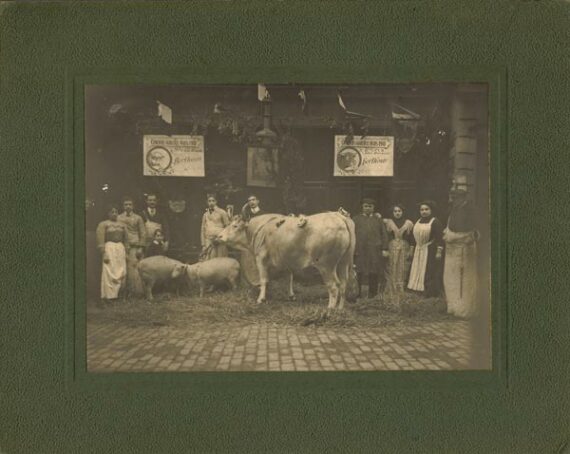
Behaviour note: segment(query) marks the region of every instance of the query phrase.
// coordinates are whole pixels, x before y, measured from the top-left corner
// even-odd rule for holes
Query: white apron
[[[424,223],[416,222],[413,231],[413,233],[416,243],[408,284],[408,288],[417,291],[424,291],[425,289],[424,284],[428,258],[428,252],[429,245],[433,242],[429,241],[432,224],[435,218],[432,218],[429,223]]]
[[[477,275],[476,246],[474,232],[453,232],[447,227],[444,232],[444,239],[446,243],[446,251],[444,273],[444,286],[447,304],[447,312],[459,317],[469,318],[476,314],[476,302]]]
[[[106,299],[113,299],[117,298],[126,276],[126,255],[123,243],[110,241],[105,243],[105,254],[109,259],[109,263],[103,263],[101,281],[101,298]]]

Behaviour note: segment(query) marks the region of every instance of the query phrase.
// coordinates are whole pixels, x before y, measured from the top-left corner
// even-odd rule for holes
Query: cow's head
[[[248,250],[248,243],[246,233],[247,224],[243,218],[238,215],[233,218],[231,223],[216,237],[216,241],[222,243],[226,244],[230,247],[241,250]]]
[[[188,265],[184,264],[176,264],[171,274],[171,278],[173,279],[177,279],[181,276],[186,275],[188,267]]]

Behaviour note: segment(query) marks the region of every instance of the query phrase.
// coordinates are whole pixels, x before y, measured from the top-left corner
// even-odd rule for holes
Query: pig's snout
[[[171,274],[171,278],[174,279],[178,278],[179,277],[183,274],[184,274],[186,270],[186,266],[184,265],[177,265],[173,270]]]

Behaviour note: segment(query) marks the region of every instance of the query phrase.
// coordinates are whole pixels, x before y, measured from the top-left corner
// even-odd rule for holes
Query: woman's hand
[[[436,255],[435,256],[437,260],[441,260],[442,258],[442,249],[443,248],[439,247],[436,252]]]
[[[388,258],[390,255],[389,251],[388,250],[384,250],[382,251],[382,255],[384,258]]]

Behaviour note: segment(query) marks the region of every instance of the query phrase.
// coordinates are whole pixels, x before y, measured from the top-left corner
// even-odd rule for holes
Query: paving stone
[[[94,372],[133,371],[177,371],[210,370],[214,371],[265,370],[295,370],[299,371],[342,370],[433,370],[468,369],[474,349],[472,335],[466,322],[458,321],[443,321],[403,327],[351,328],[277,327],[264,325],[217,327],[211,330],[199,329],[132,327],[115,322],[109,324],[88,322],[87,349],[88,370]]]

